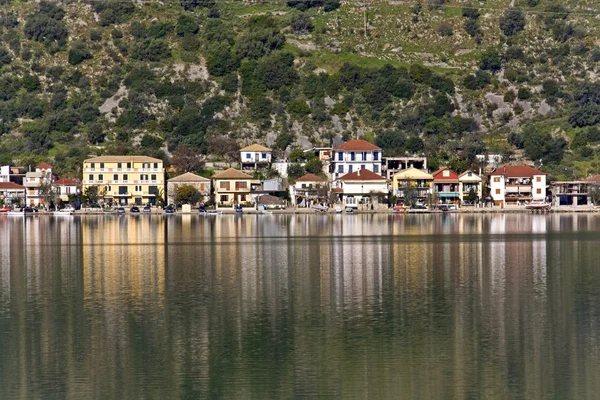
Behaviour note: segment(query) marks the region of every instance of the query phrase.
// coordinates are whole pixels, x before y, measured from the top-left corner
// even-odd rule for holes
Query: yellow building
[[[236,204],[250,203],[252,200],[250,195],[253,185],[258,185],[260,182],[249,175],[233,168],[230,168],[222,172],[216,174],[212,177],[214,184],[214,192],[216,204],[226,206]]]
[[[407,188],[412,188],[416,191],[416,196],[419,201],[424,201],[427,197],[428,194],[432,192],[433,176],[422,170],[412,167],[397,173],[392,176],[392,181],[393,195],[397,196],[398,200],[403,203],[404,201],[404,190]]]
[[[164,194],[164,170],[162,160],[145,156],[102,156],[84,160],[83,169],[82,190],[85,195],[88,187],[97,186],[100,201],[125,205],[133,204],[140,205],[149,203],[155,205],[157,200],[157,193]]]

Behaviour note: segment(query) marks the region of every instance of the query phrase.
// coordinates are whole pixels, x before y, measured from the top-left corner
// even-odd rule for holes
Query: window
[[[131,163],[129,163],[131,162],[127,163],[127,168],[130,169],[131,167]]]
[[[353,172],[353,165],[350,165],[348,169],[348,172],[351,173]]]
[[[246,159],[251,159],[251,154],[250,153],[246,153]]]
[[[128,192],[128,187],[126,186],[119,186],[118,189],[119,194],[122,195],[127,194]]]
[[[128,174],[123,174],[123,181],[127,181],[128,179]]]
[[[500,189],[496,189],[496,194],[500,194]]]
[[[472,177],[472,172],[469,171],[467,174],[468,177]]]
[[[338,155],[338,160],[341,161],[343,160],[343,152],[339,152]]]
[[[240,195],[240,201],[242,202],[246,202],[246,195]]]
[[[116,181],[118,181],[118,174],[114,174],[113,176],[113,180]]]
[[[365,161],[367,160],[367,152],[362,152],[362,160]]]
[[[220,201],[223,202],[228,202],[228,195],[221,195],[220,197]]]
[[[110,192],[112,191],[111,186],[105,186],[105,190],[106,192]]]
[[[205,184],[201,183],[203,184],[200,184],[200,191],[205,191]]]
[[[148,163],[143,163],[143,168],[150,168],[150,164]]]
[[[307,185],[303,183],[301,186],[304,190],[305,189],[307,188]]]
[[[158,163],[154,163],[154,168],[157,169],[158,169]]]
[[[99,174],[98,176],[98,180],[101,181],[103,181],[103,174]]]
[[[89,174],[88,179],[89,181],[93,181],[94,179],[93,178],[93,174]]]
[[[219,187],[221,188],[219,189],[230,190],[230,182],[228,181],[221,181]]]
[[[266,153],[262,153],[261,157],[263,158],[261,159],[266,159]]]
[[[121,169],[122,167],[122,163],[118,163],[117,166],[118,169]]]
[[[541,194],[541,188],[537,188],[536,191],[537,194]]]
[[[351,152],[350,154],[351,158],[351,161],[355,161],[356,157],[355,152]]]
[[[379,159],[379,152],[375,151],[374,153],[373,151],[373,157],[375,161],[378,161]]]
[[[338,173],[343,173],[344,171],[344,167],[343,165],[339,165],[338,168]]]
[[[235,186],[236,190],[245,189],[247,189],[247,182],[245,181],[237,181],[236,183],[235,181]]]
[[[100,168],[103,169],[104,169],[104,163],[100,163]]]
[[[151,180],[154,181],[156,180],[156,174],[152,174],[151,176]]]
[[[362,167],[359,169],[366,169],[366,166],[364,164],[360,166]]]
[[[95,168],[95,163],[91,163],[91,168]]]
[[[493,181],[497,183],[501,181],[500,177],[494,177],[494,180]]]
[[[375,164],[374,167],[374,171],[372,172],[379,173],[379,165]]]
[[[539,176],[536,177],[536,182],[541,182],[541,177]]]
[[[444,178],[445,177],[449,177],[450,175],[450,171],[448,170],[444,170],[442,174]]]

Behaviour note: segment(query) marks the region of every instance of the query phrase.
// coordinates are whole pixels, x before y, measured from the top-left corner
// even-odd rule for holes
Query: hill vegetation
[[[297,146],[330,145],[332,140],[361,136],[381,146],[386,154],[426,153],[431,167],[446,165],[456,169],[477,168],[475,155],[486,153],[535,160],[557,179],[600,173],[600,84],[597,80],[600,57],[597,10],[593,1],[562,1],[531,0],[462,2],[446,0],[368,2],[366,11],[356,1],[300,0],[257,2],[199,0],[129,2],[125,0],[34,2],[0,0],[0,164],[32,165],[49,160],[63,176],[78,178],[82,160],[91,154],[149,154],[168,161],[173,150],[207,153],[217,159],[235,159],[238,146],[256,141],[272,146],[283,156]]]

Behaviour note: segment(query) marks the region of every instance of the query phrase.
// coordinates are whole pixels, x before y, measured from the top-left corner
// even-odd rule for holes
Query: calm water
[[[193,399],[212,398],[251,399],[305,398],[414,399],[596,399],[600,398],[600,215],[522,215],[485,216],[459,215],[427,216],[278,216],[274,215],[202,217],[196,216],[0,217],[0,399]]]

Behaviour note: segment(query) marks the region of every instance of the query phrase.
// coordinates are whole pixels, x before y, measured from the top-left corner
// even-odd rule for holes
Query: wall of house
[[[492,175],[490,178],[490,194],[492,198],[497,205],[503,205],[504,203],[506,193],[505,186],[505,180],[504,176],[500,175]]]
[[[532,181],[532,200],[545,200],[546,196],[546,175],[534,175]]]

